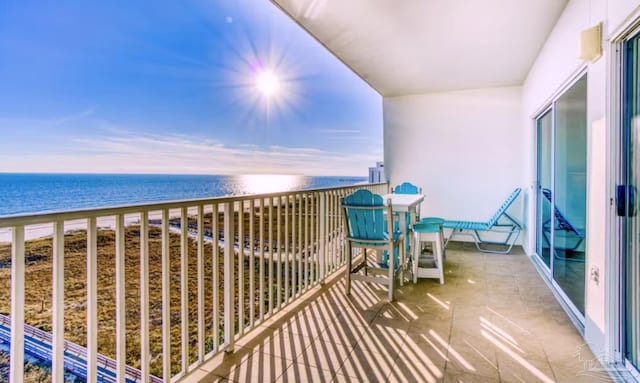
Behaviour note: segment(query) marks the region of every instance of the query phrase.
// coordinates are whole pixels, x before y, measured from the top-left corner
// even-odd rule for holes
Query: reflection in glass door
[[[623,170],[626,175],[626,194],[627,206],[623,206],[623,211],[626,240],[626,247],[623,259],[624,286],[623,303],[625,323],[623,327],[625,334],[625,342],[624,347],[626,359],[637,368],[640,368],[640,216],[634,213],[636,209],[632,206],[634,198],[631,194],[637,194],[640,186],[640,94],[640,49],[639,36],[635,36],[625,44],[625,87],[624,91],[625,98],[623,157],[624,157]]]
[[[551,197],[550,192],[552,185],[552,111],[549,110],[536,120],[537,136],[537,197],[536,244],[537,254],[543,261],[550,268],[550,258],[551,238],[550,234],[551,220]]]
[[[577,312],[584,316],[585,286],[585,245],[587,158],[587,78],[585,74],[565,92],[553,101],[549,109],[536,119],[537,137],[537,154],[536,245],[537,255],[548,268],[554,285]]]
[[[553,201],[554,207],[553,278],[579,311],[584,315],[585,281],[585,229],[586,225],[587,151],[587,78],[583,77],[558,99],[555,104],[554,187]]]

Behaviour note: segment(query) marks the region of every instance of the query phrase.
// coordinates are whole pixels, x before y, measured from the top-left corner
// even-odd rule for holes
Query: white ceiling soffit
[[[451,90],[517,85],[522,84],[534,60],[565,6],[567,0],[271,0],[380,93],[385,96]]]

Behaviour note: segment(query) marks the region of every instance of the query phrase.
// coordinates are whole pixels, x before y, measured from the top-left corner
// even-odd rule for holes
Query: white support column
[[[234,202],[226,202],[224,205],[224,334],[226,347],[225,351],[229,352],[233,352],[234,348],[235,318],[235,302],[234,286],[235,282],[234,273]]]
[[[148,235],[149,231],[148,212],[142,212],[140,219],[140,303],[141,307],[140,309],[141,331],[140,335],[141,353],[141,383],[149,383],[149,378],[150,370],[149,366],[150,358],[149,335],[149,324],[150,320],[149,307],[149,240]]]
[[[167,383],[171,383],[171,339],[170,306],[170,249],[169,212],[166,208],[162,212],[162,283],[162,346],[163,351],[162,360],[163,360],[162,377],[163,381]]]
[[[11,271],[11,317],[10,376],[9,378],[11,382],[21,382],[25,379],[23,378],[24,360],[24,318],[25,284],[25,261],[24,226],[14,226],[12,229],[12,248]]]
[[[198,362],[203,364],[205,355],[204,307],[205,303],[204,278],[204,210],[202,205],[197,206],[197,300],[198,304],[197,313],[197,326]]]
[[[54,232],[53,237],[53,276],[52,309],[52,330],[53,334],[52,347],[52,381],[55,383],[60,382],[64,382],[64,221],[57,221],[53,223]]]
[[[189,256],[188,251],[188,212],[186,207],[181,208],[181,226],[180,269],[181,323],[181,372],[186,373],[188,368],[189,350],[189,322],[189,307],[188,302],[189,298],[188,285],[188,260]]]
[[[87,337],[87,383],[97,383],[97,344],[98,324],[97,317],[98,315],[97,304],[97,231],[96,218],[91,217],[87,221]]]
[[[126,315],[125,274],[125,238],[124,215],[118,214],[116,217],[116,252],[115,256],[116,266],[116,376],[118,380],[124,382],[126,377],[126,330],[125,321]]]

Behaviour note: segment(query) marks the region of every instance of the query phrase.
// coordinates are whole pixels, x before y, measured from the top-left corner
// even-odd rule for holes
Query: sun
[[[269,97],[273,96],[277,94],[280,88],[280,82],[277,76],[272,72],[268,70],[263,70],[258,72],[255,78],[255,84],[258,91],[265,96]]]

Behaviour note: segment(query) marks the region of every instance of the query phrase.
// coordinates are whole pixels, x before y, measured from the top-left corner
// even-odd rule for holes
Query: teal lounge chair
[[[564,215],[558,207],[554,205],[554,215],[555,219],[552,224],[550,217],[545,217],[542,227],[543,235],[545,242],[549,247],[551,242],[550,237],[552,225],[556,238],[562,238],[565,246],[558,246],[558,243],[554,244],[554,256],[559,259],[570,261],[585,262],[585,258],[579,258],[560,256],[557,252],[558,250],[567,251],[577,251],[585,239],[585,230],[574,226]],[[550,211],[551,199],[551,192],[548,188],[543,188],[542,193],[545,199],[545,212]]]
[[[404,277],[405,255],[403,234],[393,230],[393,213],[391,203],[385,205],[381,196],[365,190],[360,190],[342,199],[341,205],[344,210],[346,232],[347,248],[346,295],[350,294],[351,280],[360,280],[387,285],[389,300],[392,301],[394,297],[394,280],[399,277],[401,285]],[[377,265],[368,262],[366,254],[367,249],[379,250],[387,254],[387,261]],[[356,266],[352,267],[352,254],[353,248],[363,248],[363,256],[361,262]],[[364,275],[360,272],[364,268]]]
[[[506,212],[512,204],[517,198],[521,192],[521,188],[516,188],[489,221],[485,222],[444,220],[443,224],[443,228],[452,230],[450,235],[446,240],[445,247],[454,236],[458,235],[471,236],[474,240],[476,246],[479,251],[488,253],[505,254],[510,252],[518,237],[522,229],[522,225]],[[483,240],[481,236],[481,232],[488,232],[501,233],[506,235],[505,241],[500,242]],[[486,245],[493,245],[506,246],[506,250],[491,250]]]

